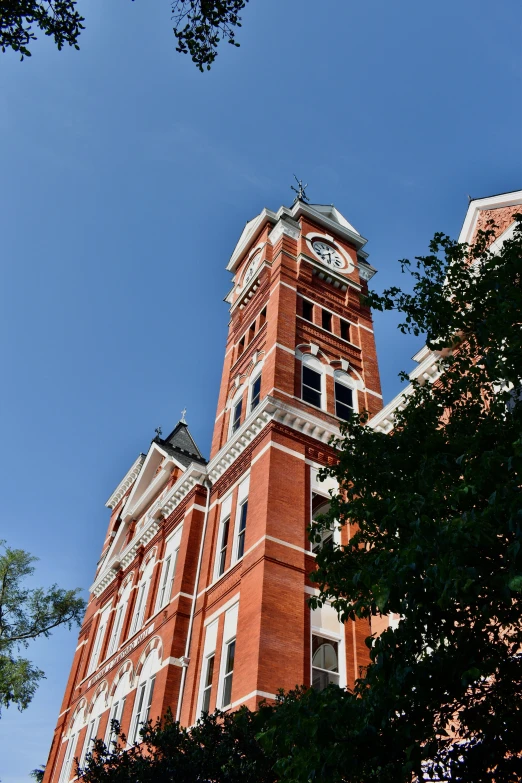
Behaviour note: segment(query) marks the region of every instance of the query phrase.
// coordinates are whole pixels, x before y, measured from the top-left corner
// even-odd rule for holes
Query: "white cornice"
[[[519,190],[485,198],[472,200],[469,205],[463,225],[458,239],[459,243],[465,242],[469,244],[471,241],[478,217],[480,211],[502,208],[512,206],[522,205],[522,190]]]
[[[236,460],[267,424],[273,420],[326,444],[332,436],[339,436],[339,428],[334,424],[328,423],[308,412],[301,410],[268,395],[250,415],[239,429],[207,466],[197,463],[191,463],[186,471],[164,497],[157,500],[147,512],[145,521],[131,542],[120,553],[115,553],[90,588],[91,592],[98,596],[111,584],[120,570],[127,568],[135,557],[139,547],[147,544],[161,527],[161,520],[169,516],[197,484],[203,484],[207,478],[214,484]]]
[[[105,505],[112,510],[117,505],[138,476],[140,472],[146,457],[144,454],[140,454],[130,469],[116,488],[108,500]]]
[[[388,433],[395,427],[395,412],[404,408],[407,403],[408,398],[413,391],[413,386],[410,384],[393,399],[380,411],[368,421],[367,426],[378,432]],[[413,380],[417,380],[422,384],[426,382],[434,382],[440,377],[441,371],[439,363],[440,353],[431,351],[426,345],[413,358],[419,357],[419,365],[411,372],[409,377]]]
[[[247,223],[235,248],[227,266],[228,271],[234,272],[255,235],[266,220],[275,226],[281,221],[286,229],[285,233],[292,233],[293,228],[292,221],[298,221],[299,217],[304,216],[326,229],[334,232],[336,236],[344,238],[359,251],[367,242],[334,206],[313,205],[298,201],[290,208],[282,206],[276,213],[265,208],[259,215]],[[272,234],[278,238],[277,234],[272,228]],[[285,218],[292,219],[285,223]],[[331,218],[328,213],[335,216]]]

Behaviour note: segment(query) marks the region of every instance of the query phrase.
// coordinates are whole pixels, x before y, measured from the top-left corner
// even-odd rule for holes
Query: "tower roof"
[[[152,442],[157,444],[168,453],[173,456],[186,467],[192,462],[198,462],[206,464],[207,460],[203,457],[196,444],[188,428],[188,425],[183,421],[179,421],[171,433],[164,439],[158,437],[154,438]]]
[[[333,230],[353,244],[359,250],[368,242],[346,219],[333,205],[308,204],[300,200],[296,200],[290,208],[284,206],[280,207],[277,213],[265,208],[259,215],[247,222],[227,266],[227,270],[234,272],[244,253],[256,233],[267,220],[274,226],[281,220],[297,221],[302,215],[307,217],[327,229]]]

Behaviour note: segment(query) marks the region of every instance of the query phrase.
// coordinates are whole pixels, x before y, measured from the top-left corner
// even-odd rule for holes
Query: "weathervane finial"
[[[291,189],[297,194],[294,203],[297,201],[301,201],[305,203],[309,201],[305,191],[308,186],[308,184],[303,185],[303,181],[298,179],[294,173],[294,178],[296,181],[298,187],[291,186]]]
[[[185,408],[181,411],[181,415],[182,417],[180,421],[182,422],[180,423],[186,424],[185,416],[187,411],[187,409]]]
[[[157,427],[155,430],[156,435],[159,439],[161,437],[162,433],[162,429],[161,427]]]

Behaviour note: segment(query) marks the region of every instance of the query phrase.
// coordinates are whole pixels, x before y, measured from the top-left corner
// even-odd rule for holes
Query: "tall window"
[[[231,704],[231,699],[235,654],[236,639],[232,639],[225,645],[225,667],[223,683],[223,689],[222,708],[223,708]]]
[[[340,321],[340,335],[343,340],[350,341],[350,324],[346,321],[342,319]]]
[[[328,331],[332,331],[332,314],[326,310],[322,310],[322,328]]]
[[[343,372],[335,375],[334,385],[335,401],[335,408],[336,416],[345,420],[348,420],[351,416],[354,410],[354,393],[352,388],[346,384],[349,380],[349,376]]]
[[[313,540],[311,546],[312,552],[315,553],[326,547],[332,547],[334,539],[334,527],[331,525],[325,528],[321,527],[313,537],[318,540]],[[329,502],[324,502],[323,498],[314,494],[312,500],[312,533],[314,533],[314,522],[320,517],[328,513],[330,506]]]
[[[155,685],[156,673],[159,666],[159,662],[157,650],[153,650],[148,656],[145,662],[139,679],[139,683],[136,692],[133,718],[131,724],[130,739],[131,743],[136,743],[140,741],[140,731],[148,721],[150,717],[151,708]]]
[[[224,573],[226,566],[226,558],[228,543],[230,523],[230,517],[228,517],[222,522],[221,529],[221,534],[218,557],[217,575],[220,576]]]
[[[261,384],[261,373],[255,379],[252,384],[251,389],[251,398],[250,411],[254,410],[260,402]]]
[[[302,361],[302,400],[315,406],[321,409],[322,393],[322,380],[321,363],[314,357],[305,354]]]
[[[233,677],[236,653],[236,634],[239,604],[236,604],[226,611],[225,615],[223,633],[223,642],[221,658],[220,677],[220,685],[218,697],[218,705],[223,709],[229,706],[232,702],[232,697]]]
[[[322,690],[330,684],[339,685],[339,642],[314,634],[312,636],[312,687],[317,690]]]
[[[83,711],[79,711],[76,715],[70,730],[70,736],[66,748],[59,779],[59,783],[68,783],[68,782],[72,776],[72,769],[75,756],[76,746],[78,741],[78,737],[83,724]]]
[[[107,657],[109,657],[118,649],[121,637],[132,586],[131,582],[129,582],[124,589],[121,595],[117,606],[112,630],[108,648]]]
[[[225,571],[227,562],[227,556],[230,532],[230,520],[232,505],[232,492],[223,501],[220,508],[220,520],[217,535],[216,557],[215,566],[215,578],[219,578]]]
[[[232,430],[233,434],[239,427],[241,423],[242,403],[242,397],[235,405],[233,409]]]
[[[152,557],[147,564],[142,575],[138,588],[132,623],[131,622],[130,636],[134,635],[142,627],[145,615],[147,601],[154,565],[154,560]]]
[[[208,713],[210,710],[213,684],[215,663],[215,654],[219,619],[216,619],[206,627],[205,641],[203,652],[203,660],[200,684],[199,707],[199,713]]]
[[[240,506],[239,513],[238,539],[237,546],[237,558],[238,560],[242,558],[244,553],[245,543],[245,537],[246,527],[248,508],[248,499],[245,499]]]
[[[201,711],[204,713],[208,713],[210,709],[210,705],[212,686],[215,657],[215,653],[213,653],[205,659],[205,669],[204,682],[202,696]]]
[[[129,689],[129,674],[127,672],[120,678],[112,699],[112,703],[109,715],[105,739],[106,746],[112,750],[111,744],[116,740],[115,726],[114,724],[115,720],[120,726],[122,720],[126,699],[126,695]]]
[[[110,611],[110,606],[106,606],[101,613],[98,627],[93,647],[87,674],[91,674],[97,668],[102,648]]]
[[[178,529],[175,533],[167,542],[165,550],[164,562],[160,579],[157,603],[157,611],[168,604],[172,596],[172,589],[176,571],[176,567],[182,530]]]
[[[97,697],[92,707],[90,717],[87,726],[87,730],[80,759],[80,768],[85,765],[87,754],[92,751],[94,741],[96,740],[98,733],[101,715],[103,713],[105,705],[105,693],[100,693]]]
[[[313,323],[313,303],[307,300],[303,299],[302,302],[302,310],[303,318]]]

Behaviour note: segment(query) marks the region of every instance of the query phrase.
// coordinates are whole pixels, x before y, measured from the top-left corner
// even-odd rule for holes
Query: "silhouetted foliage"
[[[78,13],[76,0],[0,0],[0,46],[3,52],[9,49],[20,53],[21,59],[32,55],[28,45],[36,39],[35,28],[52,37],[59,51],[67,44],[79,50],[78,40],[86,19]],[[224,40],[235,46],[239,46],[236,40],[236,28],[241,27],[240,13],[249,0],[171,0],[172,18],[174,22],[174,32],[177,42],[177,51],[190,55],[199,70],[209,70],[217,55],[219,43]]]
[[[27,589],[21,583],[35,572],[32,563],[39,559],[22,550],[9,548],[0,539],[0,547],[5,550],[0,555],[0,708],[15,703],[21,711],[26,708],[34,695],[40,679],[44,678],[44,672],[37,668],[28,660],[18,656],[17,652],[39,636],[49,636],[54,628],[63,625],[71,627],[73,623],[81,624],[86,602],[78,596],[79,589],[63,590],[54,585],[46,590],[41,588]]]

